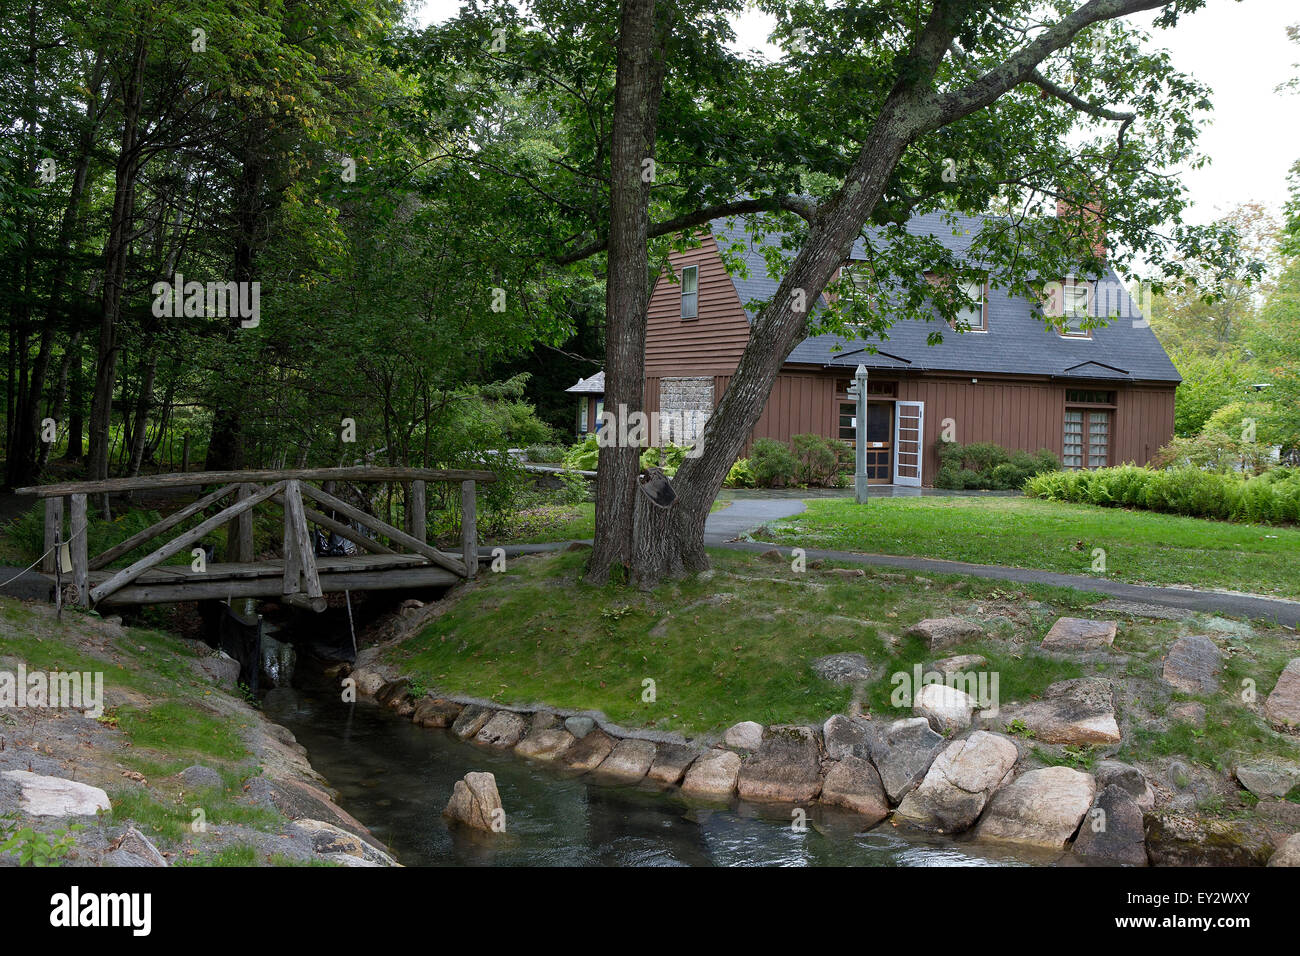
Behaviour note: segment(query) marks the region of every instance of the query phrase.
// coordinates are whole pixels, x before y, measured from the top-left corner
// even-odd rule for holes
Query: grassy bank
[[[1243,524],[1014,497],[927,497],[875,499],[863,507],[847,499],[812,500],[806,512],[770,527],[776,541],[802,547],[939,558],[1079,574],[1094,574],[1132,583],[1234,590],[1300,600],[1300,529]],[[1104,551],[1105,572],[1093,571],[1095,548]]]

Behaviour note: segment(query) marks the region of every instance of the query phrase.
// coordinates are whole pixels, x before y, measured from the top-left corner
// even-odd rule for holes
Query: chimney
[[[1095,203],[1086,204],[1081,208],[1068,200],[1058,199],[1056,214],[1058,219],[1078,221],[1082,217],[1081,227],[1085,235],[1091,236],[1093,254],[1103,261],[1107,259],[1108,251],[1104,223],[1101,218],[1101,208]]]

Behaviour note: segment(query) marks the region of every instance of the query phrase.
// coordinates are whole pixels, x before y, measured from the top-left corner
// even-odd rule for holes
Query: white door
[[[895,444],[894,485],[920,486],[922,482],[924,402],[898,401],[895,405]]]

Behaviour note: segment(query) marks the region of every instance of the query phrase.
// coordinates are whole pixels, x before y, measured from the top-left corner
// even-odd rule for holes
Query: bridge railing
[[[16,490],[45,500],[43,572],[57,577],[69,572],[76,605],[94,606],[177,554],[191,548],[216,529],[227,526],[226,563],[254,563],[253,509],[268,502],[279,506],[283,514],[283,597],[292,603],[303,603],[319,610],[324,604],[309,523],[331,532],[373,555],[398,555],[407,552],[466,579],[477,573],[476,485],[497,480],[490,471],[357,466],[334,468],[196,472],[40,485]],[[219,486],[179,510],[93,557],[88,554],[88,497],[136,491],[178,490]],[[340,482],[397,482],[409,487],[408,530],[400,529],[316,485]],[[428,544],[426,525],[426,482],[458,482],[461,487],[461,555],[445,552]],[[221,510],[122,569],[91,583],[91,574],[107,567],[123,556],[168,533],[191,518],[222,502],[228,502]],[[67,537],[63,535],[65,500],[70,521]]]

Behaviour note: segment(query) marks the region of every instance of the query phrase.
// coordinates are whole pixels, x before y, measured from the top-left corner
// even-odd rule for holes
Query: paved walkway
[[[741,499],[737,498],[726,508],[711,513],[706,520],[705,531],[706,544],[713,545],[723,543],[762,526],[768,522],[796,515],[806,510],[804,502],[798,499],[751,498]]]

